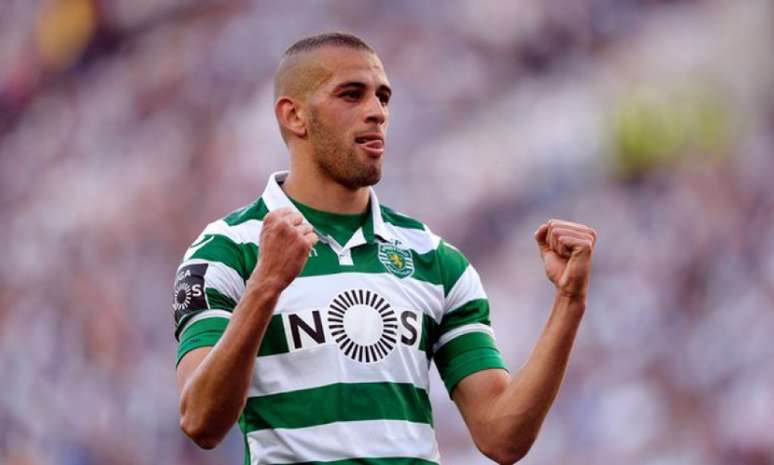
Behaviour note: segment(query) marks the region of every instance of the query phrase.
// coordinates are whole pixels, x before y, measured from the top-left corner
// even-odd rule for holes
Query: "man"
[[[514,463],[527,453],[559,388],[585,305],[595,232],[586,226],[552,219],[534,233],[549,277],[558,290],[546,327],[527,363],[514,376],[508,373],[496,347],[489,323],[488,302],[477,273],[462,254],[420,223],[380,205],[371,187],[381,179],[391,89],[379,58],[360,38],[335,32],[304,39],[290,47],[280,63],[275,80],[275,113],[290,154],[290,173],[274,173],[259,200],[209,225],[188,250],[177,274],[174,309],[179,342],[177,374],[182,430],[203,448],[214,448],[237,420],[245,436],[246,463],[425,464],[440,463],[428,396],[428,368],[433,359],[479,450],[498,463]]]

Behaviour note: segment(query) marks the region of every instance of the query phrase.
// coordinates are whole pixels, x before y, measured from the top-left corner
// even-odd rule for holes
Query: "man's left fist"
[[[587,293],[588,285],[592,262],[591,258],[595,245],[597,234],[595,230],[585,225],[561,220],[551,219],[539,227],[534,234],[545,268],[546,275],[556,287],[559,293],[571,298],[585,298]]]

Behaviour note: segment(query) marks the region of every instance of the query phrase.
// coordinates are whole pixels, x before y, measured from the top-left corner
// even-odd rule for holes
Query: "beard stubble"
[[[313,148],[313,159],[324,174],[346,188],[353,190],[377,184],[381,177],[381,167],[377,165],[368,165],[360,160],[353,145],[355,141],[347,141],[343,135],[337,133],[323,122],[316,111],[311,111],[310,116],[309,134]]]

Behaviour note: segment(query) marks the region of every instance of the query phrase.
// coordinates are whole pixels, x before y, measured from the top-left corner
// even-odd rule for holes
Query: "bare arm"
[[[479,449],[494,461],[503,464],[510,464],[522,459],[532,445],[561,385],[578,328],[586,307],[586,296],[591,265],[591,256],[596,240],[596,232],[591,228],[573,223],[552,220],[539,228],[535,235],[545,266],[547,276],[556,285],[557,294],[546,325],[527,362],[513,377],[501,370],[487,370],[475,373],[463,379],[454,390],[452,394]]]
[[[261,236],[261,257],[246,286],[245,292],[234,310],[231,320],[221,338],[215,346],[196,349],[186,354],[177,367],[177,383],[180,396],[181,429],[202,448],[213,448],[220,442],[237,419],[245,404],[257,352],[280,294],[302,270],[310,250],[317,240],[310,225],[304,224],[302,216],[287,209],[281,209],[266,215]]]

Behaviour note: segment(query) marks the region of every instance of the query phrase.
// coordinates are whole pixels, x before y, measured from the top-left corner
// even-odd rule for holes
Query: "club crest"
[[[413,260],[411,252],[391,244],[379,244],[378,251],[378,258],[388,271],[401,278],[407,277],[413,274],[414,270]]]

